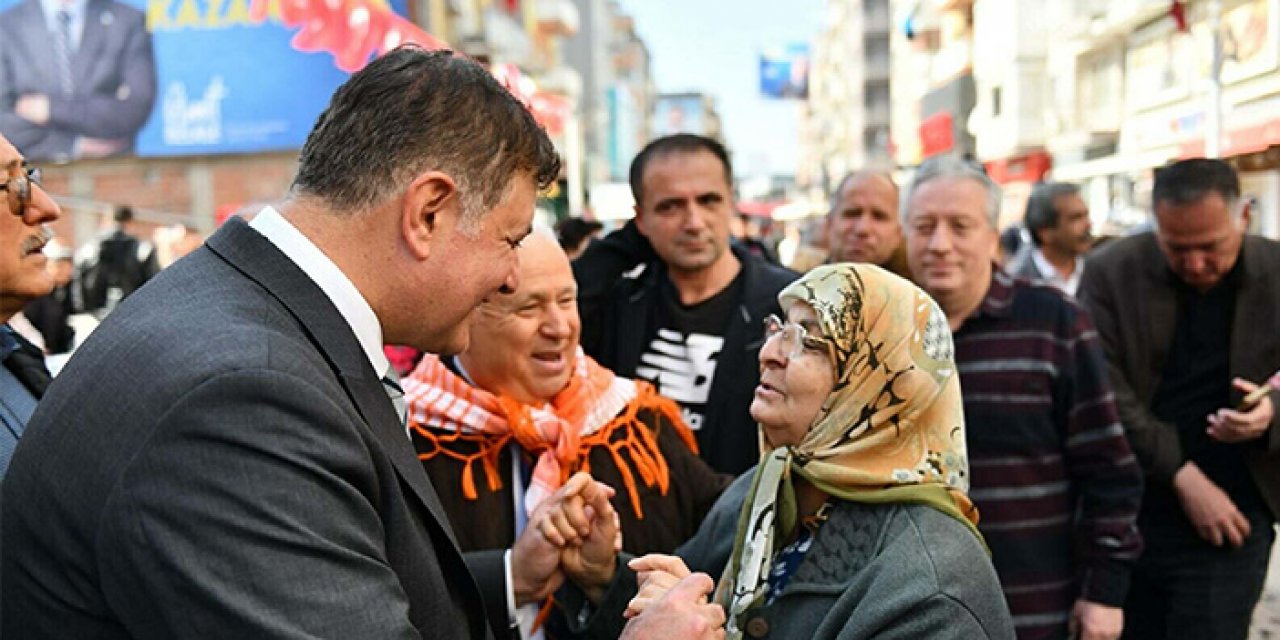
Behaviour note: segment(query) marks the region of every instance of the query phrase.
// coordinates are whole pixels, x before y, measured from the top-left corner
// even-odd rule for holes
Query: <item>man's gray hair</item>
[[[902,221],[905,227],[910,213],[909,203],[914,192],[922,185],[932,180],[942,178],[954,178],[971,180],[981,185],[986,193],[986,215],[992,229],[997,229],[1002,201],[1002,190],[976,161],[966,160],[950,155],[944,155],[927,159],[919,166],[906,192],[900,209]]]

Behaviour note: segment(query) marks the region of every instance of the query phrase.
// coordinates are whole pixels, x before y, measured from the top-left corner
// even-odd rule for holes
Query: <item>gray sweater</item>
[[[998,580],[985,549],[962,523],[930,507],[912,504],[876,505],[839,501],[817,533],[811,547],[782,592],[770,605],[751,611],[744,626],[746,637],[820,640],[953,638],[958,640],[1014,638],[1014,630]],[[693,571],[703,571],[718,579],[729,560],[738,518],[755,470],[750,470],[738,478],[719,499],[695,536],[676,552]],[[624,624],[621,614],[637,589],[635,575],[621,561],[615,577],[599,607],[585,608],[580,590],[564,588],[556,598],[582,625],[576,630],[591,638],[617,638]]]

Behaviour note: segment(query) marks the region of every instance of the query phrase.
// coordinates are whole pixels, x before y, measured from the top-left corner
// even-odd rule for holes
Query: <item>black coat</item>
[[[1152,232],[1111,242],[1091,257],[1082,278],[1078,299],[1091,312],[1110,365],[1109,377],[1115,392],[1116,406],[1132,447],[1151,482],[1169,485],[1185,458],[1176,427],[1155,417],[1150,408],[1171,349],[1177,320],[1177,297],[1165,259]],[[1239,261],[1242,271],[1235,304],[1229,356],[1230,375],[1262,384],[1280,365],[1280,243],[1256,236],[1245,236]],[[1267,433],[1244,446],[1245,460],[1256,484],[1273,514],[1280,514],[1280,410],[1276,410]],[[1280,409],[1280,392],[1271,392],[1273,405]],[[1232,389],[1232,402],[1239,402],[1242,394]]]
[[[578,301],[582,324],[582,347],[602,365],[624,377],[634,377],[661,305],[666,268],[632,222],[593,245],[572,265],[579,288]],[[732,251],[742,265],[744,280],[741,299],[734,305],[735,313],[725,319],[724,344],[710,390],[703,428],[695,432],[703,459],[715,470],[737,476],[759,461],[758,429],[748,410],[759,379],[758,354],[763,342],[763,319],[770,314],[781,314],[776,295],[799,275],[734,246]],[[632,278],[624,275],[643,264],[645,270]]]

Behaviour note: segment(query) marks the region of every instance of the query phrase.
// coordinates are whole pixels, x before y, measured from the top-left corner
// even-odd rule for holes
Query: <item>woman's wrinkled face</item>
[[[762,426],[767,442],[773,447],[799,444],[817,418],[824,402],[834,388],[835,380],[829,340],[820,325],[814,309],[808,303],[796,301],[788,312],[786,322],[780,327],[766,328],[766,340],[760,351],[759,360],[761,375],[750,409],[751,416]]]

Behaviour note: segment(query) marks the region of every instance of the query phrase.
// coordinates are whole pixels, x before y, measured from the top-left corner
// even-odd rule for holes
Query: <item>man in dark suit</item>
[[[1135,569],[1125,608],[1127,638],[1245,638],[1265,577],[1280,500],[1280,434],[1274,392],[1251,406],[1240,407],[1241,398],[1280,366],[1280,244],[1247,234],[1250,212],[1233,167],[1219,160],[1191,159],[1158,170],[1152,194],[1156,230],[1113,242],[1092,257],[1080,288],[1081,300],[1092,313],[1110,364],[1110,375],[1121,420],[1148,480],[1138,522],[1147,546]]]
[[[0,134],[0,273],[0,332],[0,479],[4,476],[16,446],[39,400],[50,383],[42,352],[9,327],[8,322],[29,302],[48,294],[54,287],[53,276],[46,267],[46,258],[42,250],[52,236],[47,225],[59,218],[60,208],[38,184],[38,172],[29,167],[17,149]]]
[[[151,37],[142,11],[113,0],[28,0],[0,14],[0,131],[32,158],[64,162],[77,158],[110,156],[131,151],[137,134],[150,115],[156,96],[156,73]]]
[[[511,551],[461,555],[438,498],[416,458],[403,422],[403,396],[381,349],[385,341],[448,354],[468,345],[467,317],[487,295],[516,286],[516,248],[530,228],[535,192],[555,178],[560,166],[552,145],[526,109],[477,64],[448,52],[396,49],[357,73],[337,91],[303,147],[290,196],[280,208],[265,208],[249,223],[232,219],[204,246],[133,294],[96,330],[58,378],[32,419],[3,486],[3,636],[11,638],[482,638],[509,634],[510,606],[537,600],[558,586],[557,553],[539,534],[522,536]]]

